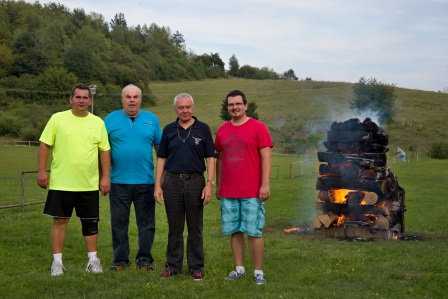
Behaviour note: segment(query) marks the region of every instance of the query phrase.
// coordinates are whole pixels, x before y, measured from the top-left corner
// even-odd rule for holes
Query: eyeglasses
[[[232,103],[227,105],[227,107],[231,108],[236,107],[240,107],[244,105],[244,104],[243,102],[240,102],[236,103]]]

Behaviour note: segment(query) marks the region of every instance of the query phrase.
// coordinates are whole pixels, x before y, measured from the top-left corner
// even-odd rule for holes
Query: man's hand
[[[37,182],[40,187],[44,189],[47,189],[49,185],[49,176],[46,170],[39,170],[38,173]]]
[[[100,189],[101,193],[104,197],[106,195],[110,192],[110,178],[105,176],[103,176],[100,182]]]

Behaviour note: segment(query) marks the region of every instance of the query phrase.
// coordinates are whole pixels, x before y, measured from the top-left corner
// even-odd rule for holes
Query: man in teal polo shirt
[[[153,152],[153,147],[157,149],[161,139],[162,131],[158,119],[153,113],[140,109],[142,101],[142,94],[141,89],[131,84],[122,89],[122,101],[123,109],[112,112],[105,118],[105,122],[111,147],[111,180],[110,203],[112,238],[114,258],[111,269],[118,271],[122,270],[130,264],[129,254],[130,250],[128,232],[131,205],[134,203],[138,232],[139,246],[135,261],[138,268],[148,271],[153,269],[153,258],[151,252],[154,239],[155,229],[154,171]]]

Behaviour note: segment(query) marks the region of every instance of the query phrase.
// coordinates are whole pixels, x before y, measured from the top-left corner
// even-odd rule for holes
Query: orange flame
[[[347,219],[348,221],[348,217],[344,216],[346,215],[340,215],[342,216],[338,216],[340,217],[338,218],[336,226],[338,227],[342,225],[343,225],[343,224]]]
[[[295,228],[284,229],[284,232],[288,233],[299,232],[307,232],[311,230],[308,228],[303,228],[297,227]]]
[[[333,198],[333,203],[346,203],[347,200],[346,195],[347,197],[348,193],[353,192],[353,190],[347,189],[334,189],[330,191]]]

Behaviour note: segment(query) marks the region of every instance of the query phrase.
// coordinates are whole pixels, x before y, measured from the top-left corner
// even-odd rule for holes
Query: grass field
[[[349,110],[349,103],[352,98],[352,84],[340,82],[296,81],[284,80],[256,80],[222,79],[214,80],[183,82],[155,82],[150,84],[151,90],[159,100],[156,107],[146,107],[155,113],[163,126],[175,120],[172,102],[175,95],[182,92],[190,93],[195,98],[195,115],[201,120],[209,124],[214,134],[222,121],[219,117],[222,102],[229,91],[235,89],[240,89],[246,93],[249,101],[255,101],[258,106],[257,110],[260,119],[272,129],[277,129],[279,133],[296,130],[300,128],[308,134],[316,134],[322,136],[322,140],[326,138],[326,133],[334,121],[343,121],[356,117],[362,121],[365,117],[370,117],[375,120],[375,116],[367,113],[361,114]],[[433,92],[405,89],[395,88],[397,115],[387,124],[380,124],[390,136],[389,140],[390,148],[394,149],[397,144],[409,153],[426,153],[431,143],[435,141],[445,141],[448,137],[446,126],[448,122],[448,93]],[[277,151],[285,145],[277,144]]]
[[[418,162],[400,163],[389,159],[392,170],[397,174],[400,185],[406,190],[406,235],[417,236],[417,240],[411,241],[378,239],[370,242],[349,242],[314,234],[286,234],[283,229],[293,227],[307,227],[318,213],[314,209],[316,194],[317,165],[310,161],[305,168],[302,176],[295,176],[301,172],[299,168],[293,168],[293,178],[290,178],[290,164],[309,157],[274,155],[272,163],[278,165],[278,176],[275,167],[272,174],[271,199],[266,203],[267,223],[264,235],[266,245],[265,272],[269,283],[265,286],[255,286],[250,275],[240,281],[228,282],[223,279],[233,266],[228,237],[221,236],[220,227],[219,201],[215,199],[205,208],[204,231],[206,261],[204,282],[195,282],[187,275],[179,275],[170,279],[159,278],[164,265],[164,255],[167,238],[167,222],[163,206],[157,206],[157,230],[153,253],[155,261],[155,272],[142,272],[134,268],[118,273],[106,270],[112,259],[108,197],[101,197],[101,215],[98,253],[106,272],[100,275],[92,275],[84,271],[87,260],[78,219],[74,218],[69,223],[63,261],[67,271],[63,277],[50,277],[49,270],[52,260],[49,236],[51,219],[42,215],[43,205],[27,206],[22,214],[19,208],[0,209],[0,298],[263,298],[445,298],[448,291],[448,225],[446,197],[448,193],[448,160],[424,159]],[[36,168],[37,147],[0,147],[0,205],[21,202],[20,171]],[[45,199],[46,192],[37,189],[35,179],[30,175],[25,178],[26,201],[36,201]],[[134,223],[130,228],[131,255],[135,255],[137,248],[137,233]],[[253,267],[247,254],[246,263],[248,274],[252,273]]]

